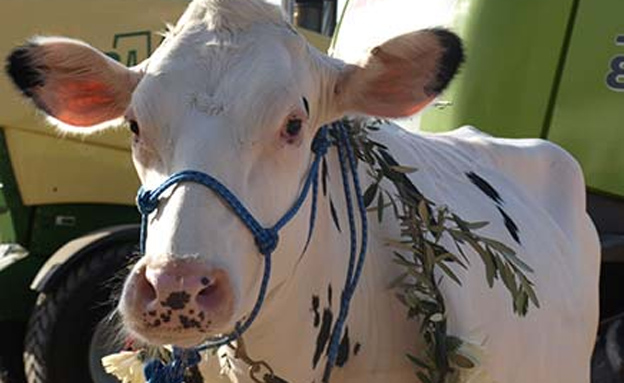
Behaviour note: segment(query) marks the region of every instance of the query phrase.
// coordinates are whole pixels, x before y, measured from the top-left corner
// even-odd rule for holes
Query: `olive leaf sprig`
[[[407,175],[418,170],[399,164],[384,145],[371,139],[369,133],[379,130],[383,120],[349,120],[345,121],[357,159],[368,164],[368,172],[373,181],[364,192],[364,201],[369,211],[376,212],[378,221],[382,221],[386,208],[391,207],[400,224],[400,238],[387,241],[393,249],[394,261],[405,268],[403,273],[392,285],[398,290],[397,297],[408,309],[408,317],[420,321],[420,330],[427,347],[421,356],[407,355],[418,368],[417,375],[425,383],[455,383],[459,377],[457,368],[474,368],[474,362],[461,352],[462,340],[447,334],[447,323],[445,301],[439,287],[442,277],[447,276],[460,286],[462,282],[450,266],[455,264],[466,270],[471,263],[464,250],[471,248],[480,258],[485,266],[487,283],[491,288],[496,280],[501,279],[512,297],[513,312],[521,316],[526,315],[530,303],[539,308],[539,303],[532,284],[527,275],[533,270],[517,257],[513,249],[494,239],[480,235],[475,232],[487,226],[489,222],[471,222],[464,220],[445,206],[439,206],[425,196],[410,180]],[[457,253],[452,252],[440,243],[443,238],[450,239]],[[387,180],[393,185],[394,189],[383,186],[382,180]]]

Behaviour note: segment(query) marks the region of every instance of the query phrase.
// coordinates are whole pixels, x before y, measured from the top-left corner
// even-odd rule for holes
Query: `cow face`
[[[397,37],[372,50],[359,65],[348,65],[325,56],[313,48],[285,22],[278,9],[259,0],[195,0],[151,58],[136,68],[125,68],[83,43],[69,39],[41,38],[15,50],[9,58],[7,70],[19,88],[67,131],[89,132],[117,118],[124,118],[133,133],[132,150],[136,170],[145,188],[154,188],[175,171],[196,170],[208,173],[228,186],[264,226],[270,227],[288,210],[298,195],[312,157],[310,146],[318,127],[349,112],[388,117],[406,116],[417,112],[445,87],[463,59],[459,39],[445,30],[421,31]],[[119,306],[125,325],[134,335],[154,344],[196,345],[209,336],[231,332],[235,323],[249,314],[256,297],[263,270],[262,259],[248,230],[214,193],[198,184],[178,184],[163,196],[159,209],[150,216],[145,256],[136,265],[126,281]],[[278,288],[291,275],[306,240],[308,214],[299,214],[280,234],[270,291]],[[322,231],[323,221],[316,225]]]

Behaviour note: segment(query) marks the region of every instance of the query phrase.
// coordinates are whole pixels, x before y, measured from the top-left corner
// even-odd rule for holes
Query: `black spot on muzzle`
[[[166,300],[161,302],[162,306],[169,307],[174,310],[182,310],[190,300],[191,296],[187,293],[183,291],[175,292],[170,293]]]

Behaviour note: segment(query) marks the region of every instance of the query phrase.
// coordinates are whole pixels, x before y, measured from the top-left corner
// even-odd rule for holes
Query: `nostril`
[[[198,294],[198,296],[205,297],[207,297],[212,294],[216,290],[217,286],[213,284],[207,287],[202,289]]]
[[[140,299],[143,304],[146,305],[156,300],[157,298],[157,293],[155,288],[152,284],[148,279],[146,275],[146,270],[147,269],[143,268],[137,272],[136,280],[136,287],[137,295]]]
[[[199,306],[204,310],[211,310],[217,307],[221,302],[221,292],[218,284],[211,281],[208,285],[199,291],[196,297],[196,301]]]

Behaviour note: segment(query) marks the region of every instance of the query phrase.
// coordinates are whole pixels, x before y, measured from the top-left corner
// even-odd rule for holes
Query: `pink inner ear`
[[[91,126],[117,118],[124,111],[118,109],[119,101],[110,85],[91,79],[71,80],[65,79],[61,81],[53,81],[45,86],[45,90],[38,93],[38,97],[43,103],[46,109],[52,116],[65,123],[75,126]]]

